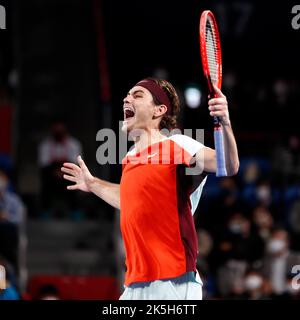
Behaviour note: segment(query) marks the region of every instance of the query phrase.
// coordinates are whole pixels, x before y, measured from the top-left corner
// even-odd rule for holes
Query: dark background
[[[238,138],[242,141],[248,134],[260,132],[262,138],[268,139],[270,135],[297,130],[299,70],[299,31],[292,29],[291,23],[293,2],[283,1],[271,4],[254,1],[189,1],[185,3],[170,1],[99,1],[15,1],[1,1],[7,10],[7,30],[1,30],[1,81],[16,99],[18,106],[18,122],[15,126],[16,142],[13,150],[23,158],[22,139],[31,139],[27,136],[42,132],[48,119],[62,114],[67,119],[72,130],[84,140],[91,140],[97,128],[103,127],[102,118],[108,117],[109,127],[117,128],[117,121],[122,119],[122,100],[128,89],[140,79],[153,74],[157,68],[164,68],[168,73],[169,80],[181,91],[190,83],[199,84],[205,96],[205,85],[201,70],[198,39],[198,27],[200,11],[210,9],[215,12],[220,28],[222,39],[224,75],[233,73],[237,81],[234,89],[222,87],[231,104],[233,125]],[[183,128],[211,128],[204,97],[201,108],[195,110],[185,109]],[[282,78],[286,80],[292,93],[289,106],[278,106],[274,100],[273,86],[276,81]],[[100,61],[99,34],[104,36],[106,70],[105,75],[109,82],[108,94],[104,97],[100,91],[102,67]],[[12,86],[8,81],[11,70],[16,70],[18,77],[18,86]],[[107,101],[110,106],[107,113],[104,105]],[[94,153],[91,149],[88,154],[91,159]],[[84,125],[84,121],[89,122],[89,126]]]
[[[234,72],[237,84],[234,90],[223,89],[232,104],[232,117],[237,136],[243,138],[249,132],[261,132],[262,136],[274,133],[297,130],[297,115],[297,106],[299,94],[295,93],[289,106],[277,107],[273,100],[273,86],[275,81],[282,78],[287,79],[291,91],[297,91],[299,68],[299,31],[292,29],[291,24],[293,2],[283,1],[271,4],[254,1],[189,1],[185,3],[174,1],[155,1],[148,2],[132,1],[82,1],[78,0],[48,1],[2,1],[7,10],[7,30],[1,30],[1,82],[7,85],[10,71],[16,70],[19,81],[17,87],[7,86],[18,102],[18,122],[15,126],[16,137],[15,152],[23,156],[21,142],[32,129],[42,132],[46,120],[60,113],[69,121],[71,129],[84,140],[90,140],[96,129],[103,127],[102,119],[107,113],[101,105],[105,99],[100,92],[102,70],[99,66],[98,37],[99,31],[105,38],[104,43],[106,50],[105,58],[109,85],[109,111],[114,121],[108,120],[110,127],[116,128],[117,119],[122,119],[122,99],[130,87],[140,79],[153,74],[156,68],[165,68],[169,75],[169,80],[181,91],[190,83],[199,84],[205,94],[205,85],[201,70],[198,40],[198,26],[200,11],[208,8],[215,12],[222,35],[223,61],[224,75]],[[201,108],[196,110],[185,110],[184,127],[206,128],[211,124],[205,108],[206,102],[204,98]],[[84,126],[78,119],[89,122],[91,126]],[[102,12],[94,10],[102,7]],[[30,124],[34,120],[34,127]]]
[[[83,148],[83,156],[93,174],[111,181],[120,182],[121,165],[98,165],[95,156],[100,143],[96,141],[96,132],[103,128],[110,128],[118,132],[118,122],[123,119],[122,100],[132,86],[141,79],[161,73],[175,86],[181,96],[182,108],[179,127],[189,129],[205,129],[205,144],[213,147],[212,122],[207,110],[207,93],[201,67],[198,37],[199,18],[202,11],[208,8],[215,13],[220,30],[223,55],[223,91],[228,98],[230,114],[242,164],[246,158],[263,159],[271,168],[274,160],[274,152],[277,147],[288,148],[288,139],[293,135],[299,138],[300,75],[300,31],[292,28],[292,7],[298,3],[290,1],[265,2],[255,0],[241,1],[189,1],[85,0],[1,0],[0,4],[6,8],[7,18],[7,30],[0,30],[0,107],[9,106],[11,116],[9,121],[0,118],[1,138],[0,153],[9,163],[7,170],[14,191],[19,194],[27,208],[28,224],[27,236],[37,228],[32,222],[41,219],[40,174],[37,162],[37,147],[49,131],[49,126],[54,119],[63,119],[72,135],[81,141]],[[113,209],[92,196],[82,196],[81,200],[86,206],[86,220],[93,219],[103,226],[107,220],[110,224],[106,231],[111,234],[115,230]],[[200,203],[196,224],[206,226],[214,239],[218,241],[210,227],[215,217],[207,218],[215,208],[209,201],[216,202],[214,196],[219,185],[212,176],[205,192],[208,201]],[[183,95],[185,88],[194,83],[202,90],[201,106],[195,110],[186,106]],[[270,211],[277,223],[290,231],[285,218],[288,211],[282,196],[279,205],[273,203]],[[263,172],[261,179],[265,178],[279,188],[278,193],[282,195],[291,186],[289,178],[278,181],[276,171]],[[237,188],[243,191],[242,166],[237,181]],[[293,185],[299,185],[299,175],[291,179]],[[116,275],[116,267],[112,267],[110,273]],[[113,250],[114,246],[110,243],[108,250]],[[300,154],[298,145],[295,157]],[[81,250],[86,244],[80,242]],[[29,274],[34,275],[33,271],[29,268]],[[245,211],[253,209],[245,206]]]

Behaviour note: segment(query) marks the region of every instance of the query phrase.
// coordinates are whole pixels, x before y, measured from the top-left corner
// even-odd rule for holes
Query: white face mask
[[[260,288],[263,282],[262,278],[260,276],[256,275],[249,275],[245,280],[244,286],[245,284],[245,289],[250,291],[255,290]]]
[[[229,229],[232,233],[236,234],[240,234],[242,231],[242,225],[240,223],[232,222],[229,225]]]
[[[265,186],[261,186],[257,189],[256,193],[259,200],[264,201],[269,201],[271,198],[271,191],[269,187]]]
[[[285,241],[278,239],[271,239],[268,243],[267,248],[269,253],[275,254],[280,252],[281,251],[285,248]]]

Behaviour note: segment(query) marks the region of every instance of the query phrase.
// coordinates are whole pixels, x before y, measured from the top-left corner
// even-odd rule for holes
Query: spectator
[[[266,206],[270,206],[272,203],[272,188],[270,182],[267,180],[261,180],[257,185],[255,191],[256,203],[259,204]]]
[[[248,203],[252,205],[253,202],[255,202],[255,188],[258,181],[261,176],[261,174],[259,166],[257,162],[258,161],[251,160],[253,161],[248,162],[243,172],[242,171],[241,182],[241,197]]]
[[[22,222],[24,218],[25,212],[24,206],[19,197],[14,193],[8,190],[8,185],[9,181],[7,176],[4,172],[0,170],[0,253],[13,264],[16,269],[18,264],[18,248],[19,230],[19,226]]]
[[[0,202],[2,206],[2,210],[4,210],[2,213],[2,221],[5,220],[11,223],[18,225],[23,221],[25,213],[25,209],[23,204],[21,200],[16,194],[8,190],[9,181],[8,177],[5,172],[0,169]],[[4,213],[5,211],[5,215],[3,215]]]
[[[209,232],[203,229],[200,229],[197,231],[198,235],[198,249],[199,247],[198,254],[200,259],[205,259],[208,257],[211,252],[213,245],[213,240]]]
[[[210,263],[211,263],[210,259],[210,255],[212,251],[213,245],[214,245],[213,240],[209,232],[203,229],[200,229],[197,231],[198,235],[198,245],[199,251],[198,249],[197,269],[201,275],[201,279],[204,279],[203,295],[206,299],[212,297],[215,292],[215,285],[213,276],[211,272]]]
[[[270,299],[269,295],[265,293],[269,292],[265,290],[265,282],[266,280],[264,279],[262,274],[255,270],[251,270],[246,273],[244,280],[244,282],[245,298],[249,300],[261,300]]]
[[[250,161],[246,166],[244,170],[242,179],[245,186],[252,185],[254,185],[258,180],[261,174],[260,171],[260,169],[256,161]]]
[[[254,208],[253,213],[253,217],[252,217],[254,225],[259,236],[266,241],[268,240],[271,234],[272,229],[274,222],[271,213],[267,207],[260,205],[258,205],[258,206]]]
[[[270,238],[266,245],[266,251],[265,256],[263,262],[263,271],[266,278],[270,281],[274,295],[279,296],[283,294],[286,290],[286,284],[287,280],[291,273],[292,269],[294,265],[300,264],[300,256],[290,251],[289,244],[289,238],[288,234],[286,230],[281,228],[274,229]]]
[[[19,300],[20,298],[20,296],[18,292],[14,286],[10,283],[9,279],[6,279],[6,289],[3,289],[3,291],[0,287],[0,300]]]
[[[41,142],[38,149],[38,163],[41,170],[41,176],[42,192],[41,192],[43,216],[48,217],[52,214],[61,215],[65,215],[72,211],[72,214],[76,214],[78,208],[77,193],[69,192],[66,188],[67,183],[62,177],[62,173],[60,169],[64,162],[75,162],[78,155],[82,154],[82,150],[81,143],[75,138],[70,135],[63,121],[55,121],[51,126],[50,135]]]
[[[281,195],[278,189],[274,186],[269,178],[265,177],[257,181],[256,185],[249,186],[244,190],[243,195],[244,199],[248,206],[252,208],[251,211],[253,211],[255,207],[260,206],[267,208],[272,212],[273,217],[281,222],[285,221],[284,220],[282,203],[280,202],[281,198]]]
[[[231,215],[235,212],[241,210],[242,204],[240,200],[238,187],[236,182],[233,177],[227,177],[220,180],[220,190],[219,194],[209,205],[209,211],[206,215],[205,219],[203,219],[203,223],[200,222],[202,227],[203,225],[206,229],[214,234],[214,236],[218,237],[222,231],[226,223]]]
[[[225,230],[224,235],[225,235],[223,240],[220,244],[220,249],[224,252],[227,259],[245,260],[250,263],[254,262],[261,259],[263,255],[264,244],[261,238],[257,235],[255,231],[251,229],[251,222],[244,215],[239,212],[234,213],[228,221],[227,230]]]
[[[13,273],[13,268],[6,259],[0,256],[0,267],[1,265],[3,267],[2,271],[1,276],[4,276],[4,281],[1,281],[0,286],[0,301],[3,300],[18,300],[20,299],[20,295],[17,289]],[[3,271],[4,269],[4,273],[3,275]]]
[[[261,260],[263,255],[264,244],[261,238],[256,233],[252,231],[250,220],[243,216],[241,213],[237,212],[229,219],[227,229],[223,231],[224,237],[220,242],[216,254],[221,260],[220,267],[217,272],[218,280],[220,291],[223,295],[228,295],[242,286],[243,279],[246,271],[250,266],[255,264]]]
[[[294,183],[299,180],[300,174],[300,142],[298,134],[290,134],[285,140],[285,141],[275,147],[272,157],[272,163],[273,167],[274,175],[278,176],[278,180],[283,184],[287,185],[288,184]]]

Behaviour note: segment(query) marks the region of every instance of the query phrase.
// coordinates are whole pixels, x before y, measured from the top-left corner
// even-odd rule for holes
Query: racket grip
[[[227,176],[226,166],[225,161],[225,154],[224,149],[223,136],[222,129],[220,125],[214,127],[214,140],[216,155],[217,168],[216,172],[216,176],[219,177]]]

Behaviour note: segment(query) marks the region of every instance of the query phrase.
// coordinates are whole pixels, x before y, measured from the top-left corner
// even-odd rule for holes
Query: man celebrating
[[[193,218],[207,174],[216,172],[216,158],[214,150],[187,136],[179,134],[167,136],[163,132],[176,128],[176,118],[180,109],[178,96],[172,85],[164,80],[148,78],[139,82],[130,90],[125,98],[123,107],[124,113],[123,131],[128,133],[134,139],[134,148],[128,152],[122,162],[123,166],[122,175],[120,184],[114,184],[92,176],[81,157],[78,157],[78,165],[66,162],[62,168],[65,179],[74,182],[68,189],[92,192],[114,207],[121,210],[121,230],[126,252],[126,263],[125,290],[120,299],[153,299],[157,300],[168,299],[202,299],[202,283],[196,269],[197,247],[197,236]],[[231,127],[226,96],[215,86],[216,97],[209,101],[210,115],[219,117],[222,125],[224,140],[226,167],[228,175],[235,175],[239,167],[237,147]],[[195,165],[201,168],[196,180],[185,174],[187,168]]]

